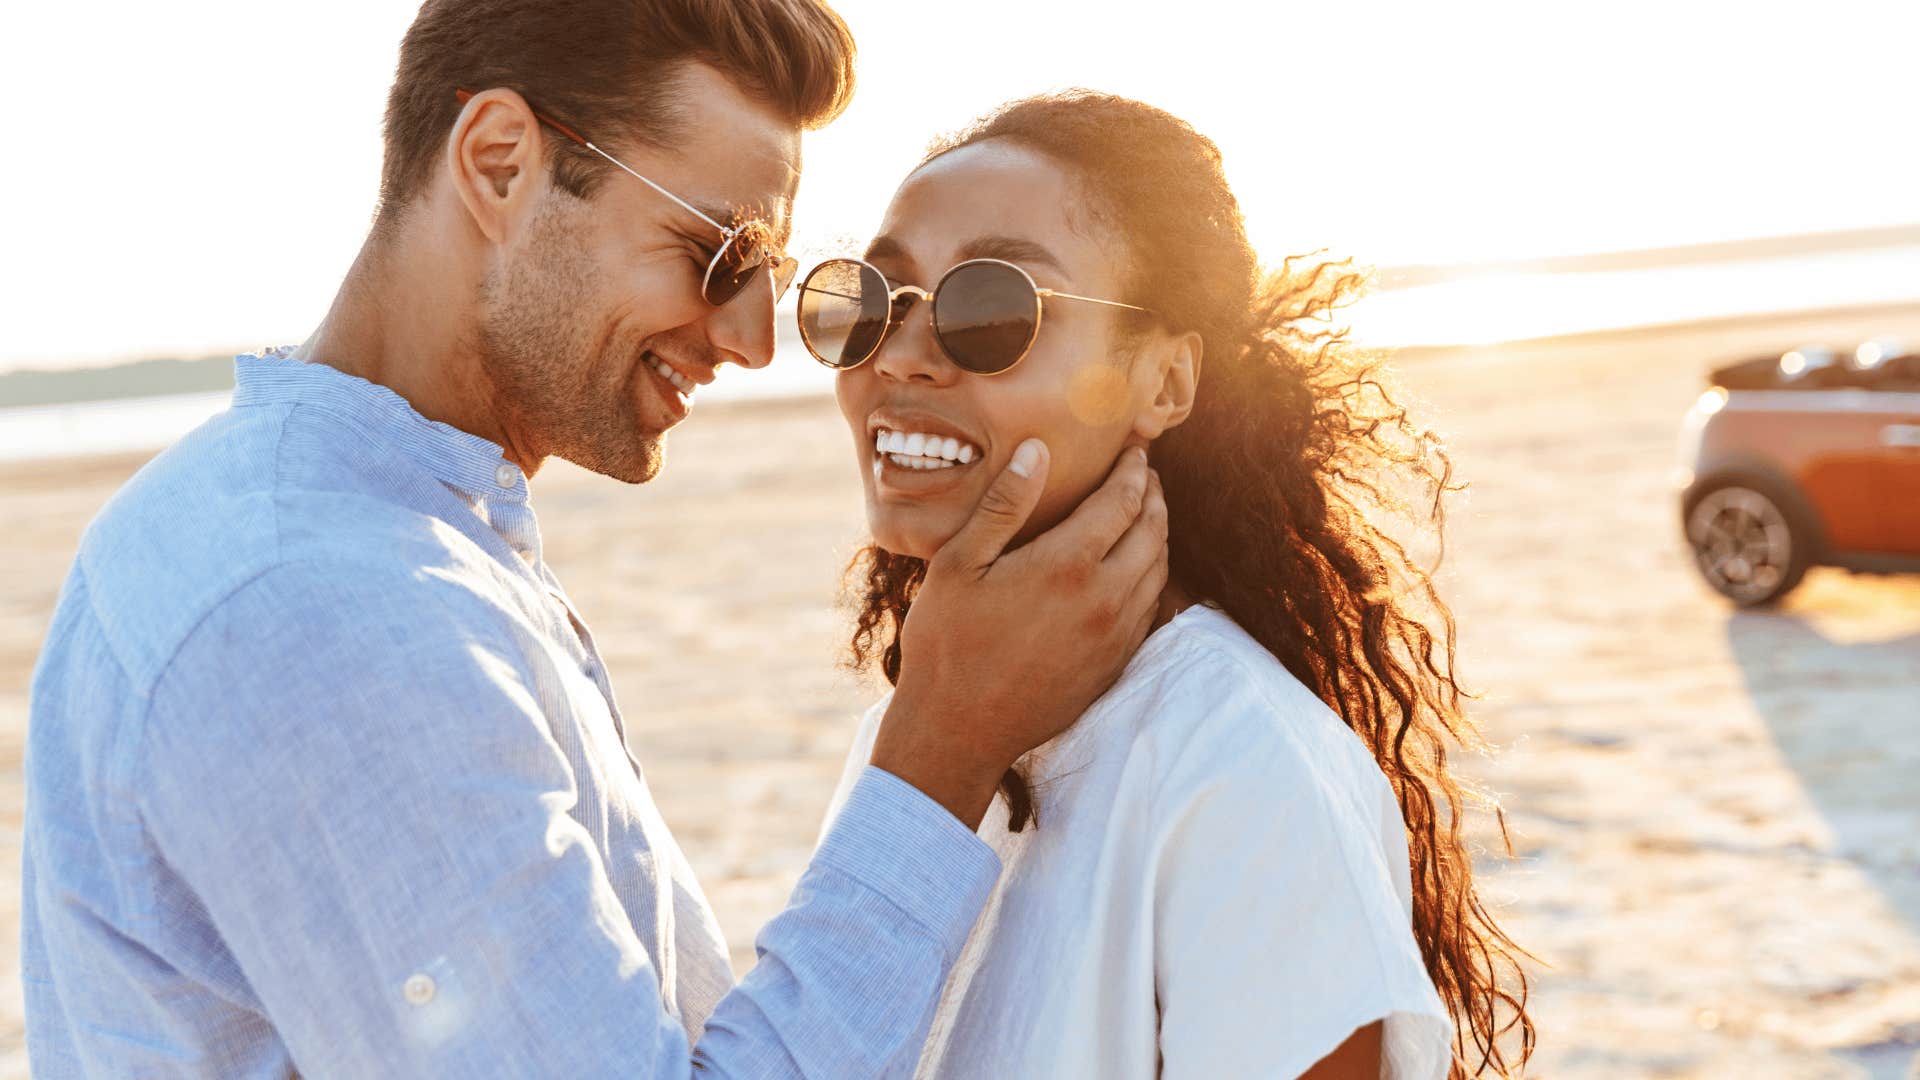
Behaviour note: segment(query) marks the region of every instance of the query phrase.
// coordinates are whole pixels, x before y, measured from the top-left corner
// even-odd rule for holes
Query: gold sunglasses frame
[[[824,261],[813,268],[800,282],[801,303],[796,304],[795,315],[802,340],[810,355],[833,371],[853,371],[876,356],[894,330],[904,323],[908,306],[899,303],[904,296],[927,304],[935,342],[944,357],[957,368],[970,374],[986,377],[1007,373],[1020,365],[1031,351],[1044,320],[1045,301],[1049,299],[1073,300],[1153,314],[1153,309],[1041,287],[1023,267],[1004,259],[992,258],[968,259],[956,264],[943,274],[932,290],[912,285],[902,285],[888,291],[887,321],[871,350],[855,363],[838,365],[824,359],[808,334],[803,313],[804,297],[814,276],[827,267],[839,263],[852,264],[872,272],[882,282],[887,281],[886,275],[863,259],[843,257]],[[989,372],[974,371],[953,356],[942,336],[935,315],[935,300],[941,289],[954,274],[968,267],[982,264],[1002,266],[1020,274],[1035,296],[1035,313],[1031,332],[1013,361],[1005,367]],[[822,288],[810,290],[848,300],[861,299]]]

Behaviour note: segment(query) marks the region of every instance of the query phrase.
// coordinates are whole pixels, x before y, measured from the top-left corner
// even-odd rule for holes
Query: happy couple
[[[1342,267],[1260,269],[1213,144],[1181,120],[1141,103],[1085,92],[1016,101],[941,143],[903,180],[870,244],[801,274],[783,253],[803,131],[837,116],[852,92],[853,41],[836,14],[809,0],[429,0],[406,35],[389,101],[380,213],[326,320],[301,348],[239,359],[233,407],[152,461],[102,511],[83,539],[33,679],[21,906],[28,1045],[36,1077],[549,1076],[1437,1077],[1509,1073],[1532,1043],[1516,949],[1481,906],[1446,751],[1471,733],[1452,672],[1450,619],[1430,583],[1379,523],[1397,491],[1425,488],[1436,528],[1446,460],[1323,317],[1358,285]],[[874,541],[858,562],[852,650],[893,686],[865,717],[812,861],[737,986],[714,918],[630,754],[600,647],[544,557],[527,483],[549,456],[638,484],[661,469],[664,437],[723,362],[759,369],[772,360],[776,300],[792,285],[806,348],[835,370]]]

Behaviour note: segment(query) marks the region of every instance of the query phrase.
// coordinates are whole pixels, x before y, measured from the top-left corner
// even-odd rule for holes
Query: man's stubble
[[[594,296],[599,283],[585,240],[585,202],[558,194],[537,213],[529,228],[526,250],[504,273],[496,266],[481,285],[480,362],[494,400],[496,413],[529,444],[525,449],[540,457],[552,455],[627,483],[644,483],[658,474],[663,462],[664,432],[647,432],[638,413],[636,380],[647,377],[637,357],[638,343],[600,339],[600,329],[582,317],[582,299]]]

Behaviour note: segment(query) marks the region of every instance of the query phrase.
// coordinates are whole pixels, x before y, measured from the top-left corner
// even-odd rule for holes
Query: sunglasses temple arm
[[[1045,298],[1052,298],[1072,300],[1091,303],[1150,313],[1150,309],[1120,302],[1100,299],[1055,291],[1048,289],[1040,289],[1038,294]]]
[[[634,170],[609,154],[590,141],[580,140],[581,144],[625,172],[696,216],[719,231],[730,240],[734,236],[734,230],[713,219],[672,192]]]

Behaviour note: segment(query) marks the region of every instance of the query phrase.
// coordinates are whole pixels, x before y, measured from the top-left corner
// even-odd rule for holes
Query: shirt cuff
[[[887,898],[940,939],[949,962],[958,956],[1000,873],[1000,860],[991,847],[920,790],[883,769],[867,765],[812,860],[847,875]]]

